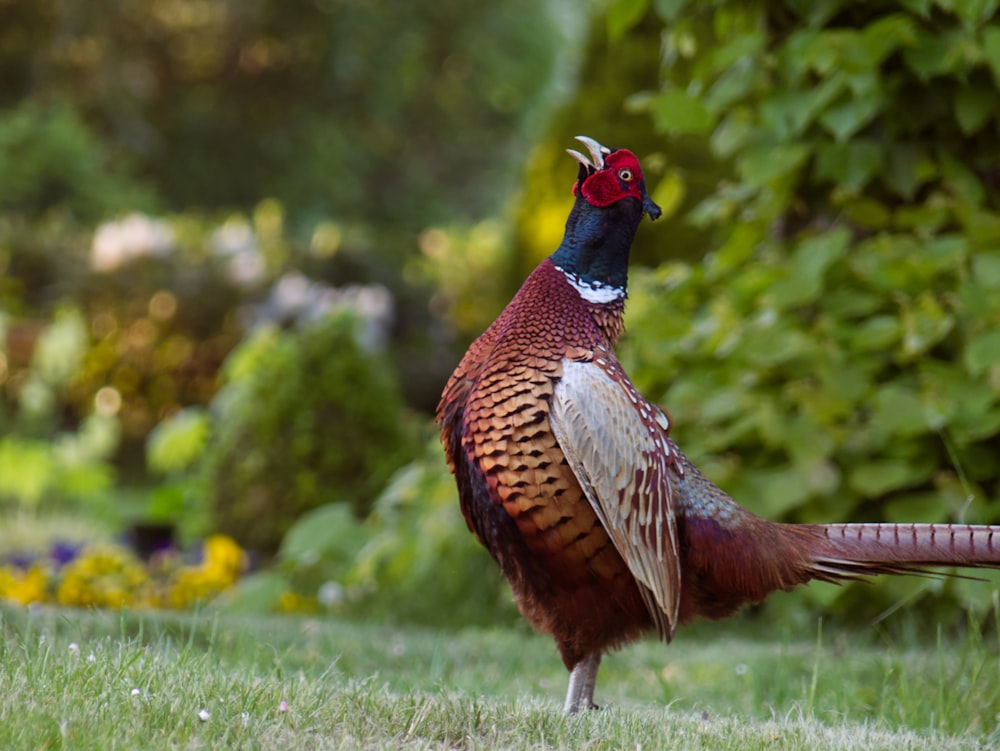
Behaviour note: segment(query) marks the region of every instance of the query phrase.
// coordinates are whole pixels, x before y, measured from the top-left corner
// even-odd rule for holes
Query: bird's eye
[[[626,168],[618,170],[618,176],[622,181],[629,182],[633,179],[633,174],[631,170]]]

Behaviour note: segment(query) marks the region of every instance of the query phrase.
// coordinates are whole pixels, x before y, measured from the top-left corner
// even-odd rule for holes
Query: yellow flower
[[[308,614],[318,612],[319,608],[317,599],[313,597],[304,596],[292,591],[286,591],[281,594],[276,608],[281,612],[292,613]]]
[[[0,566],[0,600],[7,600],[25,605],[52,600],[48,590],[55,588],[54,600],[63,605],[119,608],[123,606],[186,608],[211,599],[234,584],[249,567],[249,556],[231,537],[219,534],[208,537],[204,543],[202,561],[196,565],[180,566],[177,556],[157,557],[146,566],[127,549],[115,546],[93,546],[82,551],[80,555],[54,574],[37,565],[24,570],[10,566]]]
[[[241,573],[248,568],[248,556],[234,540],[226,535],[217,534],[206,538],[203,549],[203,560],[199,565],[182,567],[175,572],[170,580],[170,588],[166,604],[175,608],[187,608],[197,603],[207,601],[233,585]]]
[[[46,571],[38,565],[33,565],[24,571],[7,567],[0,569],[0,597],[24,605],[28,605],[38,602],[44,602],[47,598],[48,577]]]
[[[231,584],[235,582],[239,575],[248,568],[248,557],[246,553],[231,537],[221,534],[216,534],[208,537],[204,543],[204,560],[202,565],[217,581]]]
[[[171,579],[171,585],[166,605],[177,609],[187,608],[209,599],[219,592],[211,581],[206,578],[201,567],[185,567],[176,572]]]
[[[77,606],[120,607],[134,604],[138,593],[148,581],[148,576],[142,565],[127,551],[117,548],[102,546],[86,550],[63,570],[63,578],[56,595],[60,604]]]

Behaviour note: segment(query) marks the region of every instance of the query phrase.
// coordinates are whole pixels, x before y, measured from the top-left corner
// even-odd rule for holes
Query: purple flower
[[[36,558],[33,554],[25,553],[13,553],[8,558],[8,562],[11,567],[24,570],[29,568],[34,563]]]
[[[57,541],[52,545],[49,555],[52,561],[60,567],[64,566],[72,561],[79,555],[82,545],[71,543],[64,541]]]

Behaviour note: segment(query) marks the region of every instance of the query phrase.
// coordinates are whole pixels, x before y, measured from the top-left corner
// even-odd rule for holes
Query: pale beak
[[[582,165],[589,170],[600,170],[604,168],[604,156],[610,154],[611,150],[607,147],[603,146],[593,139],[585,136],[577,136],[576,139],[585,145],[590,153],[591,160],[579,152],[571,149],[566,149],[567,153]]]

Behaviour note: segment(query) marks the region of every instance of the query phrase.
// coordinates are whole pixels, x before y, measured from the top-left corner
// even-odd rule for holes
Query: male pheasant
[[[612,350],[621,333],[630,246],[644,213],[654,220],[662,213],[648,195],[638,159],[627,149],[610,149],[582,136],[591,157],[568,151],[581,165],[563,241],[555,252],[537,267],[495,322],[472,344],[445,387],[437,413],[444,448],[458,487],[461,507],[469,527],[496,560],[510,584],[520,610],[537,630],[552,634],[570,675],[565,711],[591,707],[601,654],[652,630],[669,642],[677,626],[698,617],[723,618],[743,605],[814,579],[834,582],[872,575],[922,573],[930,566],[1000,567],[1000,527],[939,524],[783,524],[768,522],[748,512],[701,474],[669,438],[670,417],[637,393]]]

